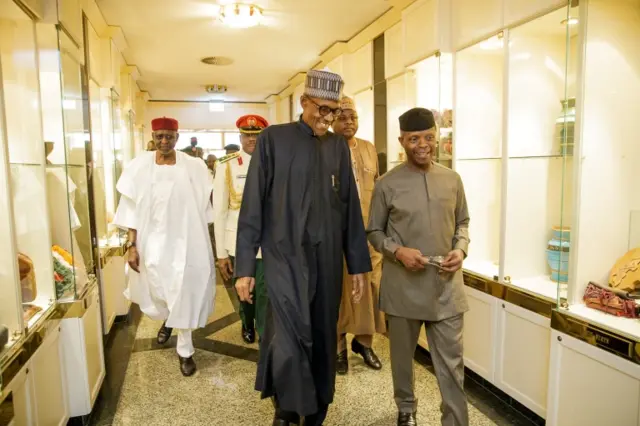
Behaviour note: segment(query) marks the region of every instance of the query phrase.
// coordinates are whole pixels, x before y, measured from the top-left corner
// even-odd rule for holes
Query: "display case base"
[[[38,425],[65,426],[69,419],[64,368],[61,359],[61,351],[60,342],[61,332],[59,320],[48,318],[20,344],[20,351],[15,357],[2,367],[2,388],[0,392],[0,413],[2,417],[0,424],[18,426]],[[10,416],[8,420],[4,415]]]
[[[91,412],[105,377],[105,370],[103,346],[102,324],[100,310],[100,301],[97,283],[93,282],[84,299],[68,304],[59,305],[61,317],[61,343],[67,383],[67,396],[69,403],[71,417],[85,416]]]
[[[479,387],[493,395],[501,402],[510,407],[527,419],[534,425],[545,426],[545,419],[533,412],[506,393],[501,390],[490,382],[479,375],[469,368],[465,366],[465,388],[474,387]],[[416,358],[420,363],[428,365],[432,363],[429,351],[425,347],[419,346],[416,353]]]
[[[610,334],[602,334],[600,330],[587,323],[561,322],[560,313],[554,316],[553,327],[567,325],[569,334],[556,330],[552,330],[551,341],[551,362],[550,366],[547,426],[600,426],[605,425],[628,426],[637,426],[640,410],[640,365],[605,349],[606,346],[617,351],[621,342],[614,340],[621,337]],[[598,348],[598,341],[605,346]]]
[[[112,250],[110,255],[101,259],[101,275],[102,279],[101,294],[104,330],[104,334],[108,335],[118,315],[125,315],[129,312],[130,303],[123,294],[126,289],[125,261],[123,256],[117,251]]]
[[[465,271],[465,291],[469,305],[469,311],[465,314],[464,331],[464,365],[475,374],[512,398],[543,419],[546,415],[548,381],[550,320],[555,303],[549,300]],[[419,341],[421,347],[428,350],[423,332]]]

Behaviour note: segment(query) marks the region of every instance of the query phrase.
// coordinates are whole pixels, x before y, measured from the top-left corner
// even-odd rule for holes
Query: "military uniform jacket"
[[[405,163],[393,169],[377,181],[372,199],[367,232],[369,240],[376,250],[384,255],[380,300],[381,309],[387,314],[405,318],[429,321],[440,321],[460,314],[468,310],[463,284],[462,269],[454,273],[439,273],[436,267],[427,265],[425,270],[415,272],[410,271],[395,259],[395,251],[401,246],[420,250],[424,256],[446,256],[452,249],[461,249],[466,255],[468,251],[469,237],[468,228],[470,220],[462,180],[456,172],[435,163],[427,173],[413,169]]]
[[[215,171],[213,196],[214,226],[217,256],[220,260],[231,256],[235,257],[239,213],[251,156],[242,150],[219,159],[216,164]],[[258,259],[262,254],[258,252]]]

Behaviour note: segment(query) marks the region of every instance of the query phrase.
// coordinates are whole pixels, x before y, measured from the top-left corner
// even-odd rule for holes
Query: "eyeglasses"
[[[343,112],[341,108],[333,108],[333,109],[326,105],[320,105],[317,103],[312,99],[308,97],[306,98],[317,107],[320,114],[323,117],[328,115],[331,114],[335,117],[336,117],[340,116]]]

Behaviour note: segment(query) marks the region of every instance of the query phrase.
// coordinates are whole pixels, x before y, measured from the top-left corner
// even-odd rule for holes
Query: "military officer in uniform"
[[[257,136],[268,124],[267,120],[257,115],[246,115],[237,120],[236,125],[240,132],[240,139],[242,150],[231,153],[219,159],[217,163],[214,181],[213,201],[214,217],[214,226],[217,254],[217,265],[224,280],[228,282],[233,276],[238,220],[244,187],[252,154],[256,148]],[[256,327],[260,336],[263,332],[266,304],[266,291],[262,266],[262,261],[258,260],[256,273],[255,288],[250,302],[240,302],[240,314],[242,321],[242,339],[248,343],[254,343]],[[256,256],[261,260],[261,252]]]
[[[225,153],[225,155],[227,155],[239,152],[240,151],[240,147],[236,144],[229,144],[224,147]]]

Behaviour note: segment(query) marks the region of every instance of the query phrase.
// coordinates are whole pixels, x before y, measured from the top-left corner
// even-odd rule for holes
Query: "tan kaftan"
[[[371,257],[373,271],[366,274],[366,282],[364,292],[361,301],[356,304],[352,302],[352,278],[348,275],[346,266],[343,273],[343,288],[338,325],[338,335],[348,333],[356,335],[372,335],[376,333],[385,333],[386,329],[384,313],[379,310],[379,295],[382,267],[382,255],[374,250],[369,243],[369,249]],[[378,176],[378,167],[377,154],[373,144],[365,140],[358,139],[355,148],[351,148],[352,167],[356,181],[365,228],[368,222],[369,208],[375,182]]]

